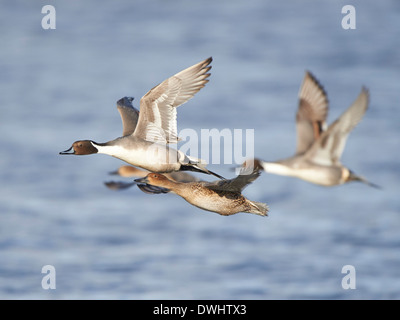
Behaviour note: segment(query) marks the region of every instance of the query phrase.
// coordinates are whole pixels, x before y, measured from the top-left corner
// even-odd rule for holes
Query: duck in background
[[[248,185],[258,178],[261,171],[257,168],[251,169],[244,167],[239,175],[233,179],[225,180],[219,180],[212,182],[203,181],[193,182],[179,182],[168,179],[166,176],[158,173],[150,173],[144,177],[135,180],[141,190],[147,193],[153,194],[168,193],[175,193],[191,204],[201,209],[217,213],[226,216],[232,215],[240,212],[251,213],[262,216],[267,216],[269,209],[266,203],[251,201],[246,198],[242,195],[242,190]]]
[[[177,143],[179,139],[177,135],[177,113],[176,108],[190,100],[209,81],[211,57],[182,71],[167,79],[149,91],[140,100],[140,111],[129,109],[129,98],[122,102],[123,106],[118,108],[123,122],[123,136],[104,143],[97,143],[91,140],[83,140],[75,141],[70,148],[59,153],[63,155],[67,154],[84,155],[100,153],[112,156],[138,167],[154,172],[192,171],[210,174],[222,179],[223,177],[207,169],[205,164],[202,160],[191,157],[178,150],[171,148],[166,144]],[[137,119],[134,123],[132,119]]]
[[[326,119],[328,112],[328,101],[326,92],[314,76],[307,71],[299,91],[299,104],[296,117],[297,147],[295,155],[286,159],[270,162],[259,159],[247,159],[244,165],[251,165],[262,168],[265,172],[275,174],[294,177],[322,186],[332,186],[339,185],[353,181],[359,181],[376,188],[380,187],[368,181],[363,177],[357,175],[341,163],[340,159],[343,152],[348,135],[360,121],[368,108],[369,100],[369,92],[364,86],[360,94],[348,109],[335,121],[328,127],[326,123]]]

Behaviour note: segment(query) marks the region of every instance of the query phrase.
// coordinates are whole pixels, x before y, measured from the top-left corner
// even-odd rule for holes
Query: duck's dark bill
[[[75,149],[74,151],[73,147],[70,147],[70,148],[64,151],[58,153],[61,154],[73,154],[75,153]]]

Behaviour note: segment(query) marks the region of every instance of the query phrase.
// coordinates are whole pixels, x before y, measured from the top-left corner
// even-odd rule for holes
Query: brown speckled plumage
[[[251,213],[263,216],[266,216],[268,212],[268,206],[263,203],[251,201],[244,197],[241,192],[245,187],[257,178],[260,174],[260,170],[256,169],[249,173],[243,172],[234,179],[226,180],[220,180],[212,182],[203,181],[183,183],[170,180],[162,174],[154,173],[149,174],[144,178],[134,180],[140,183],[144,183],[155,187],[159,187],[163,190],[167,190],[180,196],[188,202],[193,205],[204,210],[215,212],[221,215],[232,215],[241,212]],[[154,189],[155,193],[160,193]]]

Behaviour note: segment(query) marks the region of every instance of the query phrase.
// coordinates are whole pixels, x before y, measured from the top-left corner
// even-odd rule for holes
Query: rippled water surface
[[[356,30],[344,30],[341,26],[343,1],[160,1],[115,1],[99,4],[95,1],[51,1],[56,10],[56,30],[44,30],[41,26],[43,1],[15,1],[0,4],[0,150],[0,298],[5,299],[400,299],[399,107],[400,5],[398,1],[351,1],[356,10]],[[201,129],[254,129],[254,151],[263,160],[274,160],[290,156],[295,150],[295,118],[298,91],[306,69],[312,71],[328,92],[330,104],[329,122],[334,121],[354,100],[364,84],[370,91],[370,107],[361,123],[350,135],[341,161],[352,169],[384,188],[380,190],[358,183],[331,188],[324,188],[291,178],[264,174],[243,192],[249,199],[268,203],[271,212],[267,218],[242,213],[225,217],[193,207],[176,195],[148,195],[135,188],[117,192],[106,188],[102,182],[116,178],[107,174],[122,164],[120,160],[103,155],[61,156],[57,152],[67,149],[74,140],[83,139],[105,142],[121,135],[121,122],[114,103],[123,96],[134,96],[136,108],[142,95],[164,79],[209,56],[213,57],[211,81],[193,99],[178,110],[178,130],[191,129],[200,134]],[[44,265],[53,265],[56,271],[56,290],[44,290],[41,285]],[[354,266],[356,273],[356,289],[343,290],[341,268],[346,265]],[[210,164],[210,169],[233,178],[232,163]]]

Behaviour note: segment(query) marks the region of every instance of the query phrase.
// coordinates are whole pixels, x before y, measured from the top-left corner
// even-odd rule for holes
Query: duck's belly
[[[195,206],[205,210],[218,213],[222,215],[231,215],[240,212],[245,209],[241,200],[236,197],[223,196],[219,196],[218,194],[204,194],[193,192],[193,195],[188,197],[184,197],[185,200]]]
[[[141,148],[137,148],[129,150],[116,146],[103,147],[99,152],[113,156],[135,166],[140,167],[153,172],[165,172],[178,171],[181,165],[178,161],[177,150],[161,145],[152,144],[150,147]]]
[[[315,184],[326,186],[330,186],[334,185],[339,184],[339,180],[336,177],[336,170],[321,168],[317,168],[319,169],[300,169],[295,172],[293,172],[292,176],[296,177]]]
[[[314,165],[306,165],[294,166],[290,167],[277,163],[269,163],[266,165],[264,165],[265,171],[275,174],[295,177],[316,184],[326,186],[330,186],[342,183],[341,182],[341,175],[342,177],[341,169],[337,167]]]

